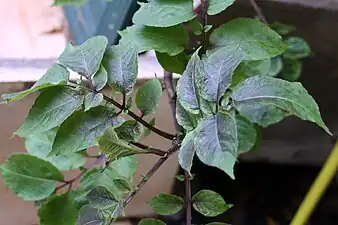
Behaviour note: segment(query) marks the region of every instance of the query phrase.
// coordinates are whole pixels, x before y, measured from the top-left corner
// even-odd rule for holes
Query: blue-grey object
[[[81,44],[87,39],[96,35],[103,35],[107,37],[110,45],[118,42],[119,38],[118,31],[123,29],[127,26],[131,25],[132,17],[138,7],[136,0],[115,0],[111,1],[101,0],[89,0],[88,2],[80,6],[65,6],[64,9],[65,15],[68,21],[69,30],[72,41],[76,44]]]

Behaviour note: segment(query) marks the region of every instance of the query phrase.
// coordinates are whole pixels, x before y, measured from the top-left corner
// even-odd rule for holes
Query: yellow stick
[[[331,181],[338,167],[338,142],[336,142],[335,146],[316,179],[306,196],[296,214],[290,225],[303,225],[307,222],[321,197],[325,192]]]

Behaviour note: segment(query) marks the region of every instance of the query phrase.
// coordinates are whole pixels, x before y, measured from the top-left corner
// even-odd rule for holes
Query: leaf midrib
[[[84,63],[85,67],[85,69],[87,72],[88,73],[84,76],[88,76],[88,77],[92,74],[89,74],[89,69],[88,64],[86,60],[85,55],[81,47],[79,47],[80,53],[82,55],[82,59]]]
[[[198,107],[198,109],[201,116],[202,114],[202,112],[200,107],[199,94],[196,87],[197,85],[195,81],[196,81],[196,71],[197,63],[201,63],[201,61],[197,61],[199,62],[194,62],[193,67],[193,69],[191,77],[192,83],[192,87],[196,103],[197,103]],[[197,54],[197,59],[194,59],[194,61],[198,59],[199,60],[200,60],[198,55]]]
[[[67,95],[72,97],[73,98],[66,102],[64,102],[60,105],[58,105],[48,110],[42,114],[41,114],[34,119],[36,120],[40,120],[40,118],[43,118],[40,122],[33,127],[30,128],[29,131],[35,130],[35,128],[40,126],[44,121],[46,117],[50,112],[54,111],[63,106],[68,104],[69,103],[78,101],[80,100],[73,97],[75,96],[72,96],[67,93]]]
[[[45,181],[54,181],[56,182],[60,180],[49,179],[37,177],[33,177],[28,175],[23,174],[7,169],[3,167],[1,169],[6,171],[10,173],[17,174],[15,175],[30,179],[34,180]]]
[[[307,107],[305,107],[297,102],[293,101],[290,99],[284,97],[276,96],[270,96],[260,95],[253,97],[249,97],[243,98],[240,100],[234,100],[240,103],[242,103],[246,101],[265,100],[263,99],[278,99],[286,101],[296,105],[303,109],[304,111],[308,112],[309,115],[311,115],[311,117],[316,117]],[[270,104],[277,105],[279,104],[273,103]],[[311,118],[313,119],[315,118]]]
[[[96,220],[92,220],[83,224],[84,225],[86,225],[97,224],[98,222],[101,223],[106,221],[103,219],[94,219]]]

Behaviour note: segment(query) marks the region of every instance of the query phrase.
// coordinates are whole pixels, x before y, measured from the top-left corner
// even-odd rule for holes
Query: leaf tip
[[[231,179],[235,180],[235,176],[233,172],[233,171],[230,173],[227,174],[229,175]]]
[[[61,155],[58,153],[57,153],[52,149],[47,155],[46,157],[48,158],[49,157]]]
[[[12,133],[11,137],[8,139],[12,139],[17,135],[14,131],[14,133]]]
[[[325,125],[320,126],[324,129],[325,132],[331,136],[335,136],[333,134],[328,127],[324,124]]]
[[[0,101],[0,105],[3,104],[8,104],[10,99],[7,98],[5,94],[2,94],[1,97],[3,100],[4,101]]]

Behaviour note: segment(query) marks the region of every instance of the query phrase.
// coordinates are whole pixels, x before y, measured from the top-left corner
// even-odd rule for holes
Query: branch
[[[180,132],[181,129],[176,119],[176,105],[177,95],[174,86],[173,76],[172,73],[165,71],[164,72],[163,82],[164,80],[164,86],[166,90],[168,95],[169,101],[171,108],[173,118],[175,125],[177,131]]]
[[[103,95],[105,100],[110,103],[122,110],[126,110],[128,115],[155,133],[165,138],[170,140],[174,140],[176,137],[175,135],[162,131],[155,127],[151,125],[140,117],[131,111],[123,107],[124,106],[120,104],[113,99],[105,95]]]
[[[261,21],[267,25],[269,24],[261,9],[258,5],[256,1],[257,0],[250,0],[251,4],[256,12]]]
[[[191,208],[192,199],[191,201],[191,191],[190,176],[188,172],[186,171],[184,172],[185,180],[185,198],[186,216],[186,225],[191,225],[192,216],[191,213],[192,209]]]
[[[205,31],[206,25],[208,25],[208,13],[207,13],[210,3],[209,5],[209,0],[201,0],[201,5],[202,11],[201,9],[202,14],[203,28],[203,40],[202,45],[203,51],[204,53],[207,49],[208,41],[208,32]]]
[[[73,183],[75,182],[83,176],[87,171],[91,169],[101,161],[104,159],[104,154],[101,154],[89,167],[84,169],[85,170],[81,171],[82,172],[71,179],[67,181],[62,181],[65,183],[61,185],[60,185],[55,188],[55,192],[67,186],[68,186],[68,192],[72,187]]]
[[[172,73],[166,72],[165,70],[164,75],[164,82],[168,95],[172,111],[173,117],[175,124],[177,132],[180,132],[182,129],[178,123],[176,117],[176,100],[177,102],[176,94],[174,89]],[[190,177],[189,173],[186,171],[184,172],[185,178],[185,199],[186,219],[186,225],[191,225],[191,217],[192,219],[191,212],[191,188]]]
[[[93,83],[92,78],[90,77],[87,78],[91,91],[92,89],[92,92],[97,93],[97,91],[94,86]],[[82,79],[83,74],[81,77]]]
[[[174,140],[176,137],[175,135],[162,131],[155,127],[151,125],[140,117],[131,111],[125,108],[124,106],[117,102],[113,99],[107,96],[102,93],[103,96],[106,101],[112,104],[118,108],[122,111],[126,111],[128,115],[155,133],[165,138],[170,140]],[[83,89],[94,93],[98,93],[94,89],[90,89],[86,87],[80,86]],[[67,85],[72,88],[77,88],[71,85]],[[78,85],[77,84],[71,81],[68,82]]]
[[[153,166],[142,179],[137,185],[133,191],[128,194],[130,195],[128,195],[123,203],[122,207],[125,208],[130,202],[134,197],[142,188],[147,182],[158,170],[166,161],[169,157],[179,149],[180,145],[177,143],[175,143],[171,148],[166,151],[164,156],[163,156],[159,159],[156,162]],[[113,224],[116,219],[116,217],[111,217],[109,224]]]
[[[160,156],[165,156],[166,154],[166,152],[159,149],[148,146],[141,143],[133,142],[129,142],[133,145],[137,147],[147,151],[149,153],[154,154]]]
[[[153,151],[154,155],[156,151],[156,153],[163,154],[161,158],[156,161],[156,162],[137,185],[133,191],[128,194],[130,195],[128,195],[123,203],[123,207],[126,207],[134,197],[151,178],[158,170],[167,160],[174,153],[179,150],[180,146],[175,137],[173,140],[176,140],[174,145],[169,149],[165,152],[161,150],[153,148],[150,147],[140,143],[132,142],[130,143],[142,149],[149,150]],[[174,100],[173,97],[175,96],[175,92],[173,89],[174,86],[172,82],[172,74],[170,73],[165,73],[164,81],[168,91],[169,90],[170,90],[168,94],[171,100],[172,98],[171,105],[173,109],[176,109],[176,97]],[[108,98],[105,100],[109,101],[117,107],[119,108],[119,103],[116,102],[112,99]],[[175,110],[172,110],[175,122],[177,123],[175,115]],[[112,218],[111,222],[115,219],[113,218]]]
[[[130,202],[133,198],[141,189],[146,183],[157,171],[166,161],[169,157],[179,149],[180,145],[177,143],[165,152],[167,153],[159,159],[158,159],[154,165],[147,173],[143,178],[137,185],[135,189],[129,194],[123,204],[124,207],[126,207]]]
[[[63,182],[65,183],[61,185],[56,187],[55,190],[55,192],[67,186],[68,186],[68,192],[72,187],[73,183],[82,177],[88,170],[89,169],[84,169],[82,172],[70,180],[66,181]]]
[[[126,108],[126,94],[123,94],[123,100],[122,107],[125,108]]]

